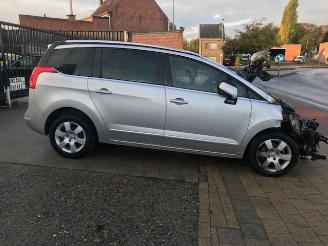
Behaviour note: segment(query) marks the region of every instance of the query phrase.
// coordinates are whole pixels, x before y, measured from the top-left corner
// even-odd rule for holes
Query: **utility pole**
[[[224,42],[224,23],[225,19],[222,19],[222,39]]]
[[[173,0],[173,28],[172,28],[175,32],[175,0]]]
[[[223,17],[222,22],[222,43],[221,50],[220,59],[220,63],[223,64],[223,58],[224,60],[223,53],[223,49],[222,48],[224,44],[224,23],[225,19]]]

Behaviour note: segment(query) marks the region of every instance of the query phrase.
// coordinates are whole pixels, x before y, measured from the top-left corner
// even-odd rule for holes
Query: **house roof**
[[[93,13],[92,16],[101,16],[105,15],[113,9],[117,4],[120,0],[105,0],[103,4],[98,7]]]
[[[91,16],[101,16],[101,17],[106,15],[116,7],[116,5],[122,0],[105,0],[103,4],[98,7],[92,14]],[[155,0],[151,0],[155,3],[156,8],[160,11],[165,18],[167,18],[166,14],[163,11],[160,7]],[[131,2],[136,1],[138,0],[131,0]]]
[[[211,38],[222,39],[225,34],[224,33],[224,26],[221,22],[221,24],[200,24],[200,38]]]

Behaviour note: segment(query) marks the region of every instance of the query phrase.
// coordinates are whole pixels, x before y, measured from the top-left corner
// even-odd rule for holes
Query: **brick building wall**
[[[222,64],[223,62],[223,52],[222,48],[223,44],[223,40],[221,39],[215,39],[211,38],[209,39],[201,38],[199,42],[200,42],[199,47],[199,54],[215,61],[218,63]],[[208,45],[213,44],[217,45],[215,46],[217,47],[213,48],[206,47],[207,43]]]
[[[44,17],[25,15],[19,15],[20,24],[25,26],[32,27],[37,29],[48,30],[59,31],[57,30],[66,31],[109,31],[109,25],[108,18],[102,17],[93,17],[90,21],[76,20],[71,15],[70,19],[64,19],[56,18]]]
[[[296,57],[301,55],[301,48],[302,48],[301,44],[284,44],[280,47],[283,49],[285,49],[285,60],[288,62],[293,62]]]
[[[177,31],[175,32],[161,32],[155,33],[157,32],[151,33],[132,33],[132,42],[135,43],[141,43],[151,45],[160,46],[177,49],[183,49],[183,32],[181,31]]]
[[[322,64],[323,63],[328,64],[328,42],[324,42],[326,43],[321,43],[319,49],[318,58]]]

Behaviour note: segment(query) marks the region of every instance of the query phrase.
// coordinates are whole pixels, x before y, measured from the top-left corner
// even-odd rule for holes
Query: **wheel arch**
[[[266,133],[281,132],[285,133],[282,128],[277,128],[271,127],[273,128],[268,128],[261,131],[254,135],[247,144],[245,149],[244,150],[243,154],[243,158],[244,160],[247,156],[249,148],[254,139],[255,139],[259,136]]]
[[[62,115],[75,115],[80,116],[86,119],[90,124],[93,128],[96,134],[96,139],[99,140],[99,134],[96,126],[89,116],[84,112],[78,109],[70,107],[62,107],[64,108],[59,108],[53,111],[47,118],[45,124],[44,131],[46,135],[48,135],[50,130],[51,123],[58,117]]]

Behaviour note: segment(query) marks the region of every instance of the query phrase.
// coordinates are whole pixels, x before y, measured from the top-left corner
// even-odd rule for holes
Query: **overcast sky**
[[[248,23],[256,19],[266,18],[267,22],[272,22],[279,25],[284,6],[287,4],[288,0],[175,0],[176,13],[175,15],[176,25],[185,27],[185,38],[197,37],[198,33],[198,28],[200,23],[219,23],[224,18],[228,35],[233,35],[235,29],[240,29],[244,23]],[[18,23],[18,14],[41,15],[45,14],[50,17],[56,17],[63,18],[68,12],[68,0],[0,0],[0,20]],[[300,0],[299,13],[299,21],[313,23],[319,25],[324,24],[328,24],[328,0]],[[82,18],[90,15],[99,4],[99,0],[73,0],[73,9],[78,18]],[[156,0],[168,17],[172,19],[172,0]]]

